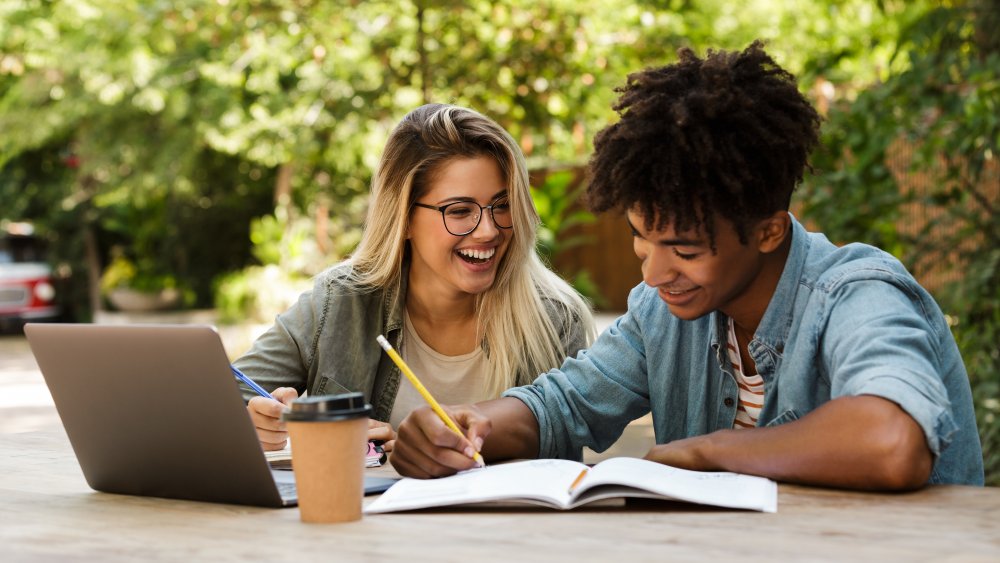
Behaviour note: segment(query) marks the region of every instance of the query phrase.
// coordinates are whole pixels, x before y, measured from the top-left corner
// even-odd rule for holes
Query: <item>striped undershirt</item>
[[[764,399],[764,381],[758,374],[747,375],[743,369],[735,329],[734,321],[730,318],[728,322],[727,349],[739,390],[739,401],[733,428],[738,429],[755,427],[757,423]]]

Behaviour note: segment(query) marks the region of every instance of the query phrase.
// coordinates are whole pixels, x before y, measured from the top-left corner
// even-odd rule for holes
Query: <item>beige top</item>
[[[486,356],[481,347],[477,347],[473,352],[457,356],[446,356],[437,352],[421,340],[411,322],[408,314],[404,314],[404,323],[399,354],[435,399],[442,405],[470,403],[490,399],[483,385],[482,375],[485,369]],[[402,420],[414,409],[427,404],[419,393],[405,377],[400,382],[399,390],[389,418],[390,424],[397,429]]]

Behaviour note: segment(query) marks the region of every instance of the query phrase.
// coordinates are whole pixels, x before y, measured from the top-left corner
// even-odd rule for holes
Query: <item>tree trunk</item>
[[[277,177],[275,184],[275,192],[274,200],[276,206],[290,205],[291,201],[293,166],[290,161],[279,166]]]
[[[423,104],[427,104],[431,102],[430,97],[430,82],[427,57],[427,53],[425,45],[424,16],[424,7],[418,2],[416,15],[417,25],[416,46],[418,54],[418,61]]]
[[[88,285],[88,298],[92,318],[103,309],[101,295],[101,275],[102,269],[97,242],[92,223],[88,213],[84,213],[83,238]]]

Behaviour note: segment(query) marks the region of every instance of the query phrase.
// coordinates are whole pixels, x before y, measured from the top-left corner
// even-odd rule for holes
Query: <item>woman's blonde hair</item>
[[[526,161],[518,146],[509,133],[492,120],[470,109],[440,104],[429,104],[410,111],[390,134],[372,181],[372,196],[362,239],[351,259],[354,283],[361,287],[394,289],[399,287],[402,268],[407,255],[407,234],[413,204],[428,188],[439,168],[451,160],[487,156],[496,161],[507,184],[513,220],[513,229],[508,247],[499,264],[493,287],[476,297],[479,329],[488,354],[487,388],[494,397],[517,383],[517,374],[527,374],[529,378],[560,365],[567,355],[558,335],[569,328],[553,326],[542,300],[549,301],[549,308],[559,308],[565,321],[582,323],[589,343],[595,334],[594,321],[589,306],[576,291],[544,265],[536,253],[536,233],[540,220],[531,197]]]

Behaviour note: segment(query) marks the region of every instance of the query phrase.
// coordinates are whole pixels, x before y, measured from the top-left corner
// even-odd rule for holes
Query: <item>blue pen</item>
[[[376,467],[385,463],[387,455],[382,447],[382,440],[375,441],[369,440],[368,445],[368,449],[366,453],[367,467]],[[262,397],[274,399],[274,397],[234,366],[230,365],[231,370],[236,377],[238,379]]]
[[[274,397],[255,382],[235,367],[231,365],[231,369],[237,379],[238,379],[262,397],[274,399]]]

